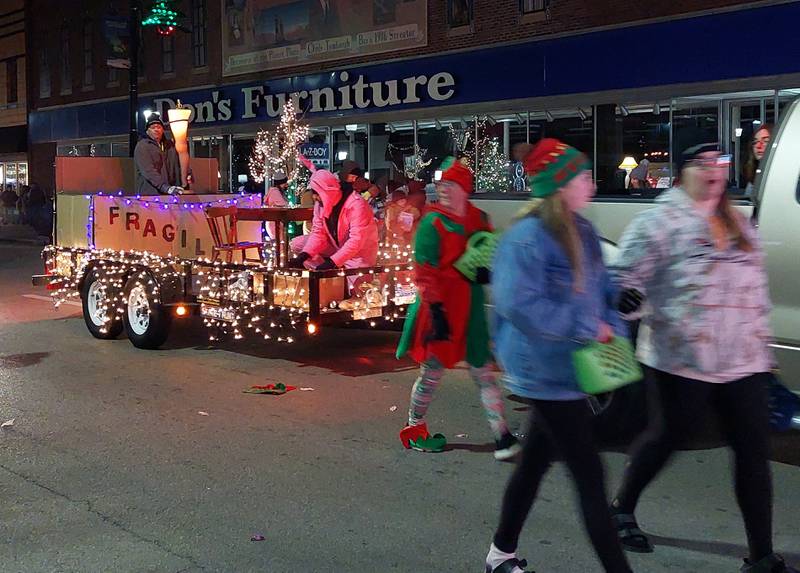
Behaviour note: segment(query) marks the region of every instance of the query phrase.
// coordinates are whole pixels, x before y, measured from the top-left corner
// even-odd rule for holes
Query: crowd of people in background
[[[0,224],[11,225],[29,225],[41,236],[50,237],[52,232],[53,212],[53,197],[49,191],[41,188],[36,182],[29,185],[22,185],[16,186],[8,183],[0,195]]]

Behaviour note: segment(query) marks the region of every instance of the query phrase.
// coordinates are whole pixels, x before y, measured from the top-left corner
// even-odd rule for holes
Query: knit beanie
[[[719,144],[715,142],[710,142],[692,146],[684,150],[677,158],[677,164],[678,172],[682,171],[685,166],[690,162],[696,159],[700,154],[708,152],[719,152],[720,148]]]
[[[440,168],[442,172],[441,181],[451,181],[458,184],[467,194],[471,194],[473,190],[473,173],[463,162],[455,160],[452,156],[445,159]]]
[[[576,149],[556,139],[546,138],[540,141],[527,155],[523,161],[524,168],[527,175],[527,181],[533,197],[540,198],[546,197],[555,193],[583,171],[591,168],[591,164],[588,158]]]

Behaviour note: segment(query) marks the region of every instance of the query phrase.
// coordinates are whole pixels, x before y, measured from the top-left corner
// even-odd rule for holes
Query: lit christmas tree
[[[506,192],[508,189],[509,167],[509,162],[500,149],[500,144],[498,138],[493,138],[481,143],[478,156],[479,166],[477,176],[477,188],[479,192]]]
[[[310,173],[298,160],[300,145],[306,142],[308,135],[308,126],[298,121],[293,102],[290,98],[283,106],[280,122],[276,127],[258,131],[249,162],[250,175],[257,183],[268,182],[273,172],[280,170],[286,174],[289,186],[287,200],[290,206],[297,206],[299,202],[299,194],[305,189]],[[288,226],[290,238],[297,234],[300,226],[292,222]]]
[[[307,141],[308,133],[308,126],[299,122],[292,101],[289,100],[284,104],[280,121],[276,127],[258,131],[249,161],[249,165],[251,177],[258,183],[264,182],[274,172],[280,170],[286,173],[290,186],[296,181],[301,172],[305,167],[298,162],[299,146]]]

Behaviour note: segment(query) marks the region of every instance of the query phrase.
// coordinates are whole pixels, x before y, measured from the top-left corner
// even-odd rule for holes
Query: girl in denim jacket
[[[607,341],[625,334],[614,303],[615,293],[601,257],[599,240],[591,224],[578,214],[594,194],[589,161],[584,154],[554,139],[544,139],[527,155],[524,164],[534,199],[531,208],[505,234],[495,256],[492,287],[497,358],[509,377],[509,390],[532,401],[531,433],[504,495],[500,523],[486,559],[486,573],[525,573],[526,563],[515,556],[519,535],[537,494],[539,484],[557,454],[563,456],[575,480],[588,533],[606,573],[631,573],[614,529],[604,489],[604,470],[592,436],[592,412],[576,381],[572,361],[573,352],[592,340]]]

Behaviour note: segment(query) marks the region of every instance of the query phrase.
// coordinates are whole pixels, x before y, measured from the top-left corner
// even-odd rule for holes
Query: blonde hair
[[[573,290],[578,292],[583,290],[583,276],[582,263],[584,254],[579,232],[576,225],[574,215],[566,205],[558,192],[543,198],[535,198],[528,202],[515,216],[516,220],[531,216],[539,218],[544,226],[553,236],[557,242],[563,249],[570,263],[574,279]]]

